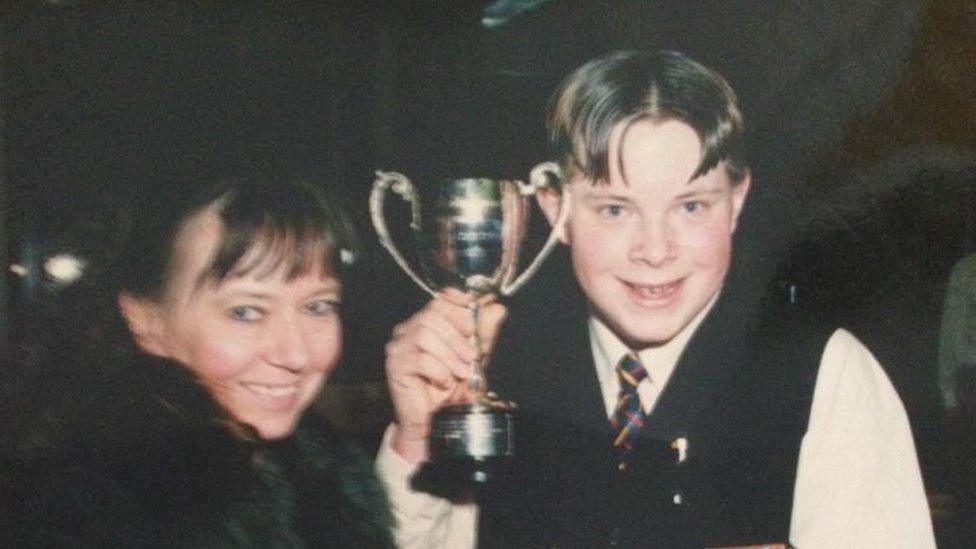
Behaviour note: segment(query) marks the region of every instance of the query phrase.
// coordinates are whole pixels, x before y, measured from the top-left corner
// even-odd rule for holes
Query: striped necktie
[[[620,381],[620,388],[617,405],[610,420],[614,433],[613,443],[616,450],[616,462],[619,470],[625,470],[630,462],[636,441],[644,422],[645,415],[641,408],[637,387],[640,382],[648,377],[647,372],[635,356],[627,354],[621,360],[617,367],[617,371]]]

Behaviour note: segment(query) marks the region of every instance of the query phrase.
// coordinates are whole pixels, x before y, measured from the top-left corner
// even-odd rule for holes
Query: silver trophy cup
[[[450,179],[422,188],[422,196],[408,178],[399,173],[378,171],[370,199],[371,218],[380,241],[410,278],[428,293],[440,299],[437,289],[451,286],[479,296],[492,293],[508,296],[514,293],[531,278],[558,241],[558,235],[569,214],[569,192],[562,188],[559,213],[548,238],[537,255],[520,275],[516,276],[521,245],[529,217],[530,199],[536,191],[561,179],[556,163],[546,162],[535,167],[530,174],[530,182],[478,178]],[[484,370],[483,357],[479,355],[472,365],[469,388],[476,397],[471,403],[443,407],[433,416],[429,441],[429,456],[432,463],[455,460],[482,462],[514,455],[513,404],[488,391]],[[384,199],[390,190],[410,204],[412,227],[421,275],[404,258],[390,236],[384,214]],[[478,320],[477,299],[467,304],[454,303],[471,311],[476,327]],[[478,482],[487,479],[485,471],[474,466],[471,479]],[[473,342],[481,352],[477,331]]]

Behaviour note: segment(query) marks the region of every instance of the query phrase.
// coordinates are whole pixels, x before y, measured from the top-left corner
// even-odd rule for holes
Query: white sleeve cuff
[[[390,424],[384,434],[375,463],[376,473],[386,489],[396,523],[395,532],[397,546],[401,548],[474,548],[476,539],[477,506],[472,503],[455,503],[410,488],[410,479],[420,466],[410,463],[392,449],[390,442],[396,427]]]

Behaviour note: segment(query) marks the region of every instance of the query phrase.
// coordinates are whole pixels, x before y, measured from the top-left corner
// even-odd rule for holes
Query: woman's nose
[[[309,358],[309,350],[299,320],[295,319],[282,319],[269,328],[269,342],[266,360],[273,365],[293,371],[302,370],[307,366]]]

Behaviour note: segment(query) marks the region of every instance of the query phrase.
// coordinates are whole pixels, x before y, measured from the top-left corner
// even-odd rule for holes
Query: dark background
[[[204,173],[207,168],[301,176],[329,182],[360,229],[365,247],[346,301],[347,353],[335,383],[382,395],[382,346],[390,329],[425,300],[381,249],[367,221],[366,202],[375,168],[398,170],[419,181],[442,175],[526,176],[530,166],[546,158],[543,116],[550,92],[573,67],[608,50],[622,48],[682,50],[724,73],[740,95],[748,124],[754,188],[736,239],[760,286],[776,299],[851,328],[885,365],[909,410],[931,492],[946,481],[935,370],[937,334],[946,277],[955,260],[976,249],[976,170],[976,0],[751,1],[403,0],[348,2],[129,2],[61,1],[8,2],[3,8],[0,79],[2,241],[11,262],[28,267],[25,277],[7,273],[2,320],[8,346],[31,358],[63,340],[70,291],[46,280],[39,267],[46,257],[65,250],[88,259],[94,273],[119,235],[120,207],[135,193],[153,193],[168,172]],[[386,420],[382,409],[369,420],[371,426]]]

